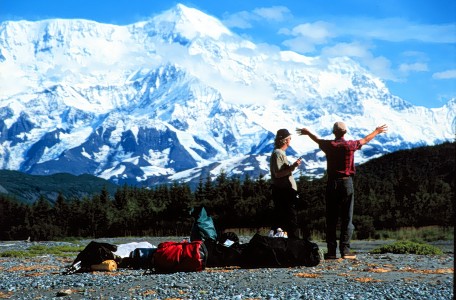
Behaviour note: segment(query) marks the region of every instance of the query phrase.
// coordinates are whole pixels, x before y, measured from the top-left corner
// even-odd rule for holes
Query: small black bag
[[[92,241],[77,255],[77,256],[73,262],[73,264],[65,270],[64,274],[71,274],[76,272],[80,272],[90,270],[90,267],[93,265],[99,264],[106,260],[115,260],[116,258],[113,252],[117,252],[117,246],[107,243],[103,243]]]
[[[134,269],[151,269],[153,266],[153,256],[157,248],[137,248],[132,251],[131,251],[128,259],[129,267],[133,268]]]
[[[212,240],[205,240],[204,243],[206,247],[208,252],[207,267],[217,267],[240,266],[242,263],[242,252],[246,244],[239,244],[239,242],[234,242],[232,245],[228,246]]]
[[[225,232],[218,237],[216,241],[210,239],[204,241],[204,242],[208,251],[207,267],[221,267],[236,266],[240,266],[242,261],[242,252],[245,247],[245,244],[240,244],[238,236],[233,232]]]

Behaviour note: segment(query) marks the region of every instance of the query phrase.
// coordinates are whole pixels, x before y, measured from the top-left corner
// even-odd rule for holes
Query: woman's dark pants
[[[297,191],[291,188],[279,188],[272,186],[272,194],[275,210],[274,208],[273,224],[272,229],[276,230],[279,227],[288,233],[288,238],[299,238],[299,231],[297,219],[297,210],[296,206],[297,202]]]

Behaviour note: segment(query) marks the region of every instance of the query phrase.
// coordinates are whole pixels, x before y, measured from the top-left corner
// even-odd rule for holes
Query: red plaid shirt
[[[327,172],[329,178],[334,178],[347,176],[351,176],[355,174],[354,153],[357,150],[361,149],[362,146],[359,140],[352,140],[346,141],[343,137],[335,140],[320,140],[318,144],[321,150],[326,154],[327,162]]]

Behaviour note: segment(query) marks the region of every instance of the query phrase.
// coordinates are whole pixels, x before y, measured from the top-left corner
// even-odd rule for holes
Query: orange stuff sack
[[[94,271],[113,271],[117,270],[117,263],[113,260],[106,260],[99,264],[91,265],[91,270]]]

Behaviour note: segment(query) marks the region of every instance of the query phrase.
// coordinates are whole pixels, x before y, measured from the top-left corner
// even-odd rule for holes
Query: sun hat
[[[347,131],[347,127],[345,123],[343,122],[337,122],[335,123],[334,124],[333,129],[333,133],[339,132],[340,133],[346,133]]]
[[[292,135],[291,134],[287,129],[279,129],[277,132],[276,136],[276,140],[282,140],[287,138]]]

